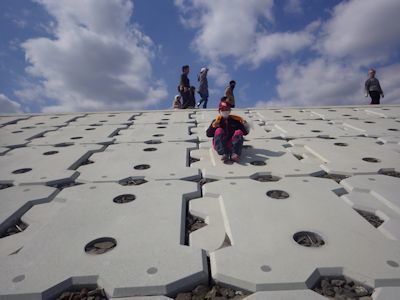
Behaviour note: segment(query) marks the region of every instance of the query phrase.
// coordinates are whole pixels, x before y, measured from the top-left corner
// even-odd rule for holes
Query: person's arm
[[[369,93],[369,87],[370,81],[368,78],[365,83],[365,87],[364,91],[365,97],[368,97]]]
[[[247,135],[249,133],[244,125],[245,124],[241,122],[237,122],[239,123],[239,126],[238,126],[241,131],[242,131],[244,135]],[[244,122],[246,122],[245,120]]]
[[[216,130],[219,126],[219,121],[218,123],[216,119],[212,121],[210,125],[206,131],[207,138],[208,137],[214,137],[215,132]]]

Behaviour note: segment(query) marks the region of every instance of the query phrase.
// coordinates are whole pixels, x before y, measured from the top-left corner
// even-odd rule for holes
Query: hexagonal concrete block
[[[364,106],[352,107],[344,107],[338,106],[336,107],[314,108],[309,109],[313,112],[312,113],[324,120],[328,120],[351,119],[375,119],[382,118],[382,116],[367,111],[368,106],[362,107]]]
[[[211,142],[205,142],[200,145],[200,149],[191,151],[191,157],[199,160],[191,164],[192,167],[201,169],[204,178],[218,179],[229,178],[248,178],[257,174],[266,175],[273,175],[281,177],[290,176],[302,176],[316,173],[322,170],[318,165],[314,164],[304,163],[286,150],[284,146],[287,142],[271,139],[264,140],[254,140],[245,142],[240,161],[237,163],[230,162],[226,163],[222,162],[217,152],[211,148]]]
[[[377,228],[388,237],[392,239],[400,240],[400,200],[398,196],[400,193],[400,178],[382,175],[369,175],[367,176],[355,176],[342,180],[341,183],[349,192],[349,194],[343,195],[342,199],[349,203],[353,208],[369,212],[378,216],[385,222]]]
[[[50,131],[53,131],[59,129],[56,127],[46,127],[26,126],[21,127],[18,125],[8,125],[1,129],[0,134],[0,146],[5,146],[11,148],[16,148],[25,146],[33,139],[41,136]]]
[[[127,130],[121,130],[116,138],[116,143],[120,143],[143,142],[156,139],[166,142],[174,142],[197,141],[198,139],[197,135],[191,133],[190,129],[196,126],[192,123],[171,123],[163,125],[152,123],[146,124],[137,124],[131,125]]]
[[[226,231],[233,245],[215,251],[210,254],[212,277],[218,283],[238,287],[249,291],[306,289],[312,287],[316,282],[318,274],[329,275],[338,275],[343,274],[373,287],[400,284],[400,260],[399,243],[388,239],[358,216],[355,211],[336,196],[335,192],[339,190],[341,186],[330,180],[309,177],[307,178],[284,178],[277,182],[260,182],[242,179],[233,179],[213,182],[203,186],[203,196],[219,198]]]
[[[18,126],[23,127],[27,126],[44,127],[62,127],[68,125],[68,123],[86,115],[87,114],[59,114],[55,115],[40,115],[32,116],[28,119],[23,120],[19,120],[17,123]]]
[[[49,132],[44,134],[43,137],[34,139],[31,141],[30,145],[54,145],[64,143],[87,144],[104,144],[102,145],[110,144],[114,142],[116,138],[116,134],[122,129],[126,129],[128,125],[114,125],[92,126],[69,126],[63,127],[55,131]]]
[[[376,115],[380,117],[387,118],[398,118],[400,114],[400,108],[397,106],[392,106],[387,105],[383,106],[369,106],[365,108],[365,111],[370,114],[372,115]]]
[[[400,123],[392,119],[379,119],[357,120],[352,120],[346,119],[348,120],[333,120],[334,124],[339,124],[345,128],[352,131],[358,132],[358,135],[362,135],[368,137],[372,137],[377,138],[387,136],[398,136],[400,129]]]
[[[246,300],[267,300],[265,299],[272,300],[326,300],[327,298],[317,293],[310,290],[291,290],[287,291],[273,291],[257,292],[243,299]]]
[[[45,226],[30,226],[32,238],[25,241],[22,248],[17,254],[0,257],[0,298],[49,299],[74,285],[95,284],[103,288],[109,297],[121,297],[151,295],[172,295],[182,290],[189,290],[197,285],[208,283],[208,276],[205,252],[200,249],[183,245],[185,226],[185,212],[186,202],[191,198],[199,197],[200,193],[195,183],[178,181],[151,181],[139,186],[122,186],[116,183],[86,184],[65,189],[50,203],[35,206],[25,214],[26,220],[33,218],[41,218]]]
[[[87,159],[93,152],[102,150],[102,146],[93,144],[91,145],[88,144],[84,145],[73,145],[62,147],[40,146],[18,148],[11,151],[0,157],[0,182],[8,182],[12,181],[16,184],[32,184],[41,183],[54,184],[72,180],[76,178],[79,174],[74,169]]]
[[[345,137],[333,139],[316,139],[312,138],[304,139],[297,139],[289,142],[293,147],[288,150],[292,152],[301,155],[313,157],[313,161],[328,173],[348,175],[359,174],[370,174],[377,173],[382,169],[391,169],[400,170],[400,157],[399,153],[377,144],[375,140],[371,138],[355,137]]]
[[[301,120],[315,120],[320,119],[320,116],[313,114],[310,109],[302,109],[264,109],[250,110],[250,112],[254,114],[255,118],[266,122],[270,121]]]
[[[79,179],[86,182],[108,182],[112,181],[117,182],[127,177],[138,178],[167,179],[193,179],[200,178],[200,173],[198,169],[188,167],[188,161],[189,151],[197,146],[193,143],[177,142],[166,143],[159,141],[159,143],[150,142],[150,144],[142,143],[130,143],[110,145],[104,152],[93,155],[90,159],[96,163],[82,166],[78,169],[81,174]],[[108,167],[110,162],[112,162],[112,168]]]
[[[193,113],[194,115],[194,111],[188,110],[182,110],[178,111],[164,111],[144,112],[140,115],[135,117],[134,124],[154,124],[165,125],[171,123],[193,123],[196,121],[190,117]]]
[[[109,125],[118,125],[133,124],[133,119],[137,116],[141,114],[137,112],[111,112],[109,113],[89,113],[81,117],[80,117],[69,123],[69,125],[76,126],[85,126],[92,125],[96,126]]]

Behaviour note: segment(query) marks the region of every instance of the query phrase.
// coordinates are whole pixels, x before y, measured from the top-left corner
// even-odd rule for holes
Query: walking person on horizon
[[[380,104],[380,96],[384,97],[384,94],[379,82],[379,81],[376,77],[375,79],[376,70],[372,68],[368,70],[368,74],[369,78],[366,80],[365,85],[365,97],[368,97],[368,94],[371,98],[371,105],[378,104]]]
[[[225,90],[224,96],[227,98],[226,102],[228,102],[233,109],[235,106],[235,98],[233,93],[234,87],[235,89],[236,82],[233,80],[231,80]]]
[[[203,107],[205,109],[207,108],[208,96],[209,98],[208,83],[207,74],[209,69],[204,67],[203,67],[198,75],[198,79],[199,85],[198,92],[201,98],[197,105],[198,109],[203,102],[204,102]]]
[[[182,73],[180,79],[180,83],[178,87],[180,93],[182,98],[182,109],[193,108],[195,107],[195,101],[191,90],[190,81],[188,77],[188,75],[190,71],[189,65],[186,65],[182,66]]]

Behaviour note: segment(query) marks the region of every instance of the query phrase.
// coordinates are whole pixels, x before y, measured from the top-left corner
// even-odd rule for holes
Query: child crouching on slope
[[[224,96],[219,105],[219,114],[206,131],[207,137],[213,137],[213,147],[221,157],[222,162],[231,159],[232,161],[239,162],[244,140],[243,135],[247,135],[249,132],[249,127],[247,122],[242,118],[238,116],[230,114],[231,110],[231,106],[230,103],[224,101]]]

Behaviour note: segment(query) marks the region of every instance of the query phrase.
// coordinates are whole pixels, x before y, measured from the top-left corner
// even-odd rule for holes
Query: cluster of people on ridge
[[[222,162],[230,160],[236,162],[240,160],[244,140],[243,136],[249,133],[250,127],[246,120],[239,116],[231,114],[231,109],[235,107],[235,100],[233,92],[236,82],[232,79],[226,89],[224,95],[220,100],[217,117],[212,121],[206,132],[207,136],[213,138],[212,145],[215,150],[219,155]],[[195,87],[191,86],[188,76],[190,70],[188,64],[182,67],[180,83],[178,87],[179,95],[176,95],[173,104],[173,108],[180,109],[195,108],[196,103],[195,96]],[[371,96],[371,104],[380,104],[380,97],[384,97],[383,91],[377,78],[375,78],[376,70],[371,68],[368,72],[369,77],[365,83],[365,97]],[[199,85],[198,92],[201,98],[197,105],[198,109],[203,102],[203,108],[207,108],[209,94],[208,89],[208,82],[207,78],[208,68],[203,67],[200,71],[198,78]]]
[[[206,110],[209,96],[207,75],[209,69],[205,67],[201,68],[200,72],[197,77],[199,85],[197,93],[200,95],[200,101],[196,104],[196,99],[195,95],[196,89],[195,87],[190,85],[190,81],[188,75],[190,71],[190,68],[188,65],[182,66],[182,73],[180,78],[180,82],[178,88],[179,95],[176,95],[173,102],[173,109],[191,109],[196,107],[199,108],[203,103],[203,108]],[[236,84],[235,80],[231,80],[228,86],[225,90],[225,97],[227,97],[227,102],[231,103],[231,107],[235,107],[235,100],[233,92]]]

